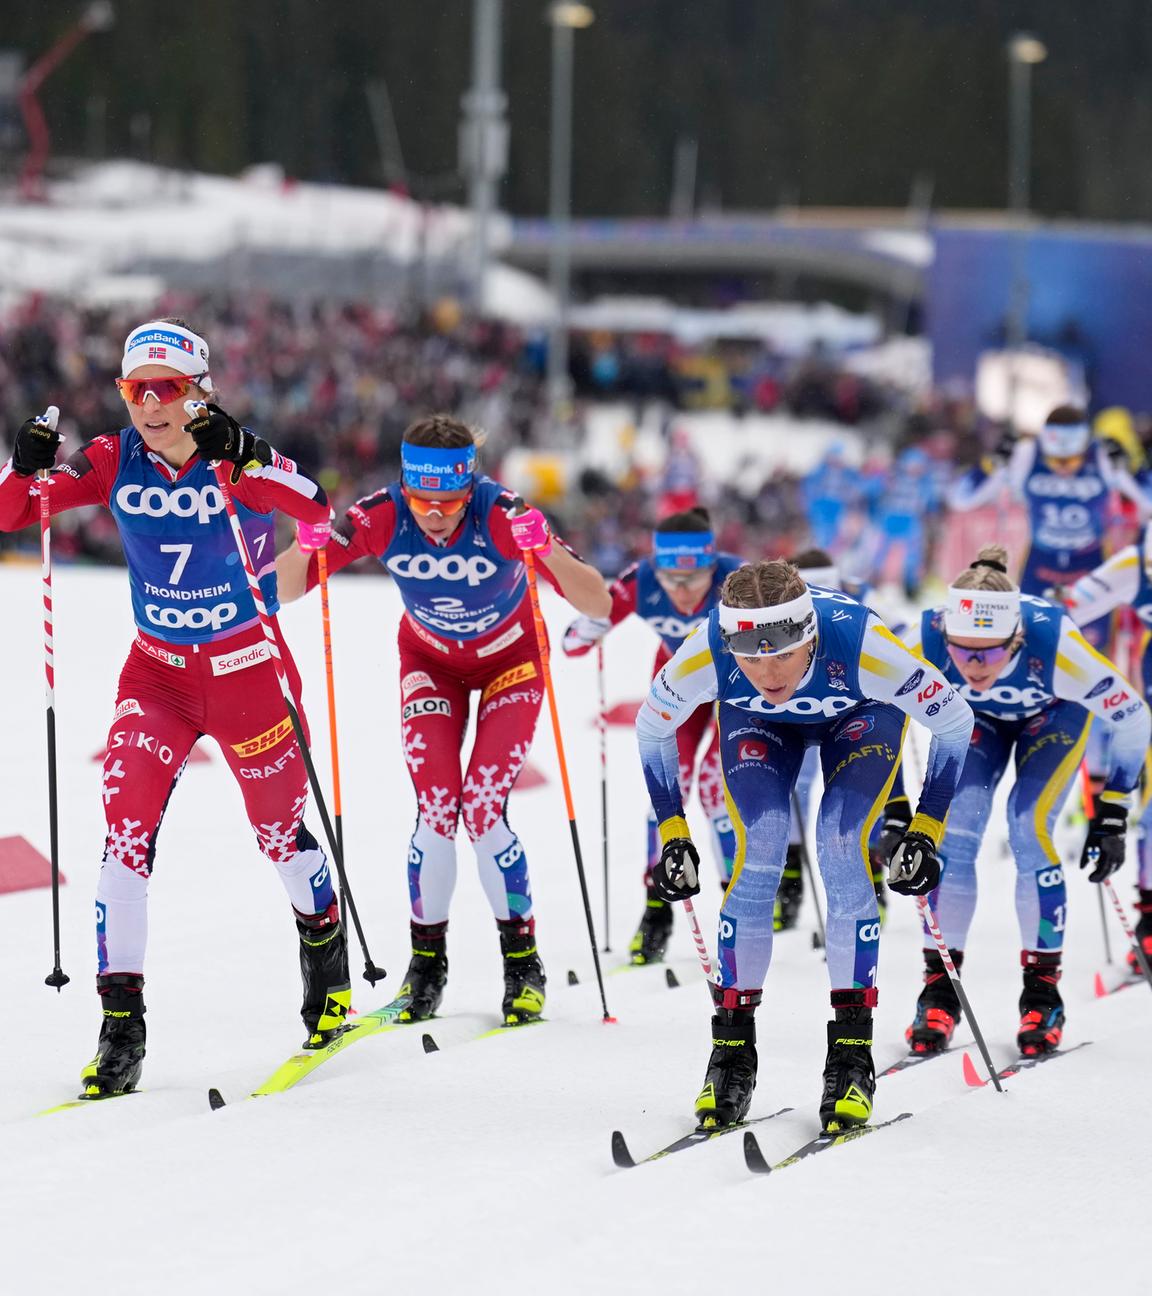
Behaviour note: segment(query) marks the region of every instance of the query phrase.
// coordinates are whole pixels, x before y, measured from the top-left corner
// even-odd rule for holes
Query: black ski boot
[[[441,1003],[447,980],[448,964],[446,953],[446,935],[448,923],[423,924],[412,921],[410,925],[412,951],[411,960],[397,998],[410,998],[411,1002],[399,1015],[399,1022],[412,1022],[425,1020],[433,1016]]]
[[[939,953],[935,950],[924,950],[924,988],[918,997],[914,1021],[906,1031],[906,1039],[912,1052],[918,1054],[937,1053],[947,1048],[962,1014],[959,1000]],[[958,972],[962,968],[964,950],[949,950]]]
[[[650,875],[646,874],[645,883],[647,893],[645,910],[638,928],[629,947],[631,962],[637,966],[663,961],[669,941],[673,924],[673,906],[656,895],[652,887]]]
[[[351,1002],[351,994],[346,935],[340,918],[338,904],[335,898],[324,913],[307,915],[294,910],[300,943],[300,966],[304,993],[301,1014],[308,1036],[303,1046],[307,1049],[321,1049],[344,1029]]]
[[[1139,916],[1134,932],[1139,945],[1149,963],[1152,964],[1152,890],[1142,888],[1138,890],[1139,899],[1136,906]],[[1137,976],[1142,975],[1142,968],[1134,950],[1128,950],[1127,961],[1131,973]]]
[[[99,1099],[133,1091],[140,1080],[146,1040],[145,1005],[143,999],[144,977],[137,974],[118,973],[97,975],[97,990],[102,1002],[103,1019],[96,1056],[83,1069],[81,1075],[83,1090],[79,1097],[86,1099]]]
[[[1025,950],[1020,953],[1023,970],[1023,989],[1019,1001],[1020,1020],[1017,1041],[1021,1054],[1027,1057],[1053,1052],[1059,1047],[1065,1022],[1064,1005],[1057,987],[1061,976],[1062,953],[1058,951],[1042,952]]]
[[[721,990],[713,985],[712,990],[716,1011],[712,1018],[712,1049],[703,1086],[696,1100],[695,1113],[699,1130],[713,1130],[742,1121],[748,1112],[756,1084],[758,1059],[755,1044],[755,1011],[761,1002],[762,990]]]
[[[820,1117],[825,1131],[835,1131],[868,1123],[872,1113],[872,1100],[875,1088],[875,1075],[871,1049],[873,1032],[872,1009],[876,1000],[875,991],[855,990],[834,990],[831,997],[836,1019],[828,1023],[828,1051],[824,1071],[824,1085],[820,1108]]]
[[[502,1008],[505,1026],[517,1026],[539,1020],[544,1009],[546,977],[536,946],[534,918],[497,921],[504,964],[504,993]]]
[[[776,932],[790,929],[795,926],[803,899],[804,885],[804,877],[802,867],[801,846],[790,843],[787,848],[786,860],[775,902],[773,927]]]

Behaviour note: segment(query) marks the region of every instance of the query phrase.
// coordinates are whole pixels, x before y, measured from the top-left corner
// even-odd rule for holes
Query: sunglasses
[[[131,404],[142,407],[150,393],[162,405],[169,404],[186,396],[207,374],[201,374],[194,377],[185,376],[166,378],[115,379],[116,385],[122,397]]]
[[[958,667],[966,665],[981,665],[994,666],[1000,664],[1011,655],[1013,642],[1018,632],[1014,630],[1010,636],[1002,642],[976,649],[960,646],[946,640],[947,650]]]
[[[710,581],[714,572],[714,566],[683,572],[679,572],[663,569],[656,569],[656,578],[661,585],[666,588],[691,588],[701,586]]]
[[[471,490],[464,498],[454,499],[431,499],[414,496],[405,488],[402,493],[409,507],[414,514],[425,517],[437,512],[446,518],[454,516],[466,509],[470,502],[472,495]]]
[[[814,612],[809,612],[801,621],[789,620],[737,631],[720,630],[721,638],[727,650],[735,655],[751,657],[773,654],[790,650],[811,641],[810,631],[815,618]]]

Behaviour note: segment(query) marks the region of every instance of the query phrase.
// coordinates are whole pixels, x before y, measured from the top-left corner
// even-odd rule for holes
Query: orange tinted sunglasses
[[[202,374],[195,377],[151,378],[129,379],[119,378],[115,380],[118,389],[122,397],[131,404],[139,406],[144,404],[148,394],[152,394],[157,401],[163,405],[171,403],[188,395],[194,385],[206,375]]]
[[[405,488],[402,493],[412,512],[420,516],[428,516],[434,512],[440,513],[443,517],[452,517],[464,510],[471,501],[471,490],[465,498],[448,500],[442,499],[429,499],[413,496]]]

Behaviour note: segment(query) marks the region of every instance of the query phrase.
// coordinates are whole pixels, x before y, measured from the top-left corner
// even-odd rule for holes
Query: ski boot
[[[144,979],[140,974],[117,973],[97,975],[97,989],[102,1001],[103,1020],[96,1055],[83,1069],[81,1075],[83,1090],[79,1097],[86,1099],[100,1099],[134,1091],[140,1079],[146,1039],[145,1006],[142,995]]]
[[[303,1045],[304,1049],[321,1049],[346,1028],[346,1019],[351,1003],[351,994],[346,935],[340,918],[338,903],[334,899],[324,912],[308,915],[294,909],[300,944],[300,965],[304,993],[301,1014],[308,1036]]]
[[[505,1026],[511,1027],[539,1021],[545,1004],[546,975],[537,951],[534,918],[497,921],[504,964],[504,992],[502,1010]]]
[[[755,1011],[761,1002],[762,990],[724,990],[711,986],[716,1012],[712,1018],[712,1049],[703,1086],[695,1102],[695,1113],[699,1130],[714,1130],[743,1121],[748,1111],[756,1084],[758,1059],[755,1044]]]
[[[669,941],[673,924],[673,906],[657,896],[651,886],[650,877],[645,875],[647,894],[645,912],[629,947],[631,964],[642,965],[663,961]]]
[[[1024,1057],[1054,1052],[1060,1045],[1065,1018],[1062,999],[1057,988],[1061,975],[1060,967],[1062,956],[1061,951],[1041,952],[1021,951],[1021,962],[1023,969],[1023,990],[1019,1000],[1020,1021],[1016,1043]]]
[[[786,860],[776,897],[773,922],[773,930],[777,932],[790,929],[795,926],[803,898],[804,882],[802,866],[801,848],[795,844],[788,844]]]
[[[447,922],[436,924],[423,924],[412,921],[410,925],[412,956],[403,983],[397,995],[398,999],[409,998],[410,1002],[399,1014],[398,1021],[407,1023],[425,1020],[434,1016],[442,1000],[448,972],[446,949]]]
[[[828,1052],[823,1075],[824,1085],[819,1112],[824,1131],[835,1131],[866,1124],[871,1116],[875,1082],[875,1075],[871,1049],[873,1032],[872,1009],[877,999],[874,990],[832,990],[832,1005],[835,1010],[835,1020],[828,1023]]]
[[[940,954],[934,950],[924,950],[924,988],[918,997],[914,1021],[905,1034],[911,1052],[918,1054],[938,1053],[947,1048],[962,1015],[960,1003],[954,987],[946,971]],[[962,967],[964,950],[949,950],[958,972]]]
[[[1148,962],[1152,965],[1152,890],[1140,888],[1139,893],[1139,900],[1136,906],[1139,916],[1134,932],[1137,940]],[[1143,971],[1134,950],[1129,950],[1127,957],[1128,964],[1131,974],[1138,976],[1143,975]]]

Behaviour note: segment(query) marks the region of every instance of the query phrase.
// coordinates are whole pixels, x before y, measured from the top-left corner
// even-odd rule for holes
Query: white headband
[[[205,340],[187,328],[163,321],[150,321],[132,330],[125,341],[121,377],[126,378],[138,367],[151,364],[162,364],[186,376],[195,377],[206,375],[209,367],[209,349]],[[211,380],[205,377],[199,385],[206,391],[212,390]]]
[[[1080,424],[1047,424],[1039,434],[1040,447],[1044,454],[1057,458],[1073,457],[1085,453],[1091,440],[1091,428],[1085,423]]]
[[[817,638],[817,620],[810,591],[806,587],[802,594],[788,602],[761,608],[731,607],[722,602],[718,604],[718,618],[721,629],[731,635],[788,622],[800,624],[807,623],[803,636],[795,642],[778,649],[769,649],[751,654],[732,651],[739,656],[765,656],[794,649]]]
[[[840,574],[838,568],[834,565],[806,568],[799,568],[800,573],[806,584],[835,589],[840,589]]]
[[[1020,622],[1020,591],[989,591],[948,587],[944,617],[945,629],[948,636],[1005,641],[1018,629]]]

